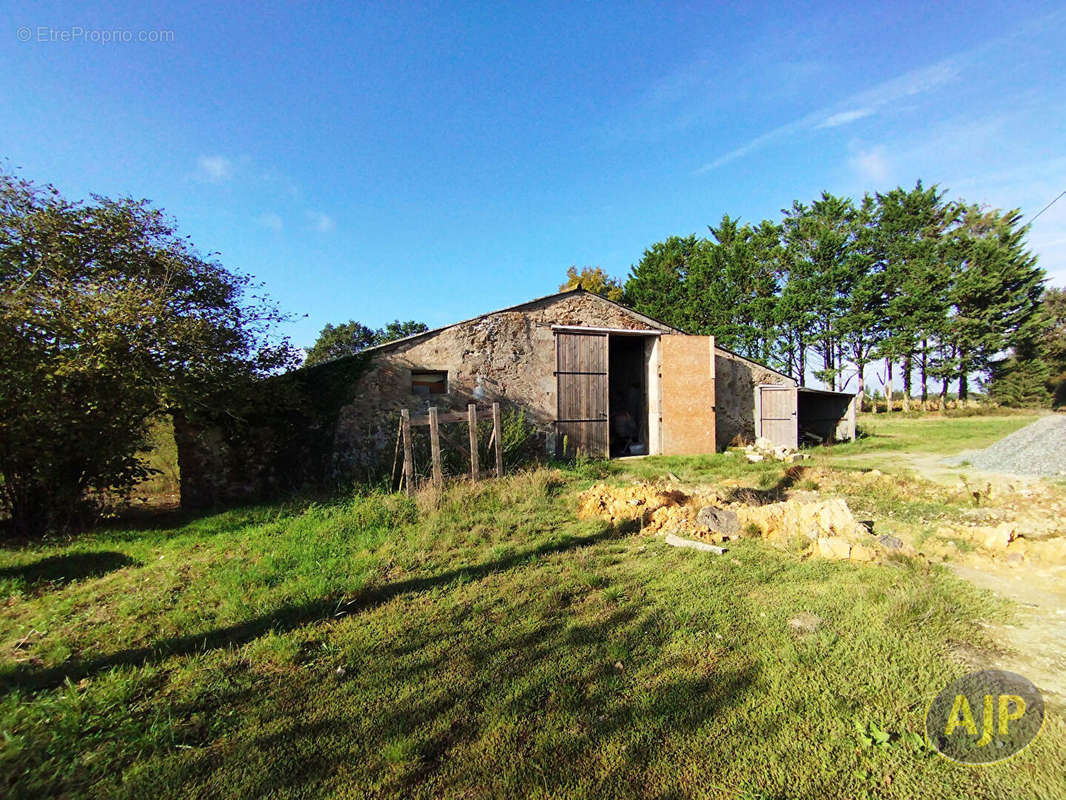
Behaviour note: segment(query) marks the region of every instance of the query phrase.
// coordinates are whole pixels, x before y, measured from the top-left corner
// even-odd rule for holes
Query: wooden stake
[[[468,405],[468,420],[469,436],[470,458],[470,472],[472,481],[478,481],[479,475],[478,437],[476,405],[472,403]]]
[[[404,479],[407,494],[412,495],[414,491],[414,478],[413,445],[411,436],[410,413],[406,408],[401,410],[401,428],[403,441],[404,455],[404,465],[403,469]]]
[[[499,402],[494,402],[492,407],[493,427],[493,437],[495,449],[496,473],[497,478],[503,478],[503,458],[502,435],[501,412]]]
[[[403,434],[403,420],[401,418],[398,424],[395,447],[394,448],[394,459],[390,473],[390,477],[389,492],[394,491],[397,476],[396,474],[399,463],[399,456]]]
[[[441,457],[438,422],[438,411],[436,407],[429,407],[429,423],[431,443],[432,471],[432,480],[437,487],[441,486],[443,482],[441,463]]]

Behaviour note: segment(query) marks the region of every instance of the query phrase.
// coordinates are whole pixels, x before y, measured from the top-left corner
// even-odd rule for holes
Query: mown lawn
[[[153,528],[100,530],[72,540],[0,551],[0,788],[6,796],[223,797],[735,797],[758,798],[1063,797],[1066,724],[1052,714],[1036,744],[1009,762],[980,769],[954,765],[919,744],[925,705],[966,668],[951,656],[959,646],[991,647],[978,621],[1010,612],[941,569],[914,563],[867,567],[806,559],[744,540],[722,557],[669,548],[659,539],[574,518],[574,494],[606,471],[676,471],[686,479],[736,476],[754,485],[773,485],[782,468],[718,456],[539,471],[447,491],[443,498],[359,495],[323,504],[288,503],[162,523]],[[788,621],[804,611],[822,619],[814,632],[793,632]],[[878,746],[868,734],[884,730],[892,737]]]
[[[863,414],[858,417],[859,438],[854,442],[832,447],[833,456],[839,458],[861,455],[888,455],[901,452],[921,454],[953,455],[962,451],[987,447],[1004,436],[1030,424],[1039,417],[1034,413],[1013,412],[990,415],[956,416],[925,415],[916,416],[899,413],[883,414]]]

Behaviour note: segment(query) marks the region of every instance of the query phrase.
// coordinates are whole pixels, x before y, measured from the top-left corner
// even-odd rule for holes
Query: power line
[[[1035,215],[1031,218],[1029,224],[1032,224],[1032,222],[1047,210],[1066,194],[1066,191],[1063,191]]]

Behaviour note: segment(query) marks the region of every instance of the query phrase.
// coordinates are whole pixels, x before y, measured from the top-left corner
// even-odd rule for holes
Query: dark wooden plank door
[[[562,455],[573,456],[580,454],[594,458],[606,458],[609,454],[608,362],[608,335],[604,333],[573,331],[556,331],[557,416],[558,450]]]
[[[796,388],[788,386],[764,386],[759,387],[760,399],[761,436],[779,446],[798,448],[797,408],[798,397]]]
[[[716,451],[716,402],[714,338],[710,336],[665,335],[660,338],[661,354],[661,388],[662,452],[666,455],[688,455],[711,454]]]

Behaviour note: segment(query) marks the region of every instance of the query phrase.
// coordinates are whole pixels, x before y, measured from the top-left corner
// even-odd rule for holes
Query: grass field
[[[807,560],[744,539],[722,557],[677,550],[637,531],[574,518],[574,495],[595,479],[624,480],[673,472],[685,480],[735,479],[764,488],[782,480],[783,468],[723,456],[585,464],[571,470],[541,470],[417,499],[377,494],[240,509],[199,518],[162,517],[152,528],[112,527],[71,540],[0,550],[0,787],[6,796],[209,797],[686,797],[797,798],[926,797],[1053,798],[1065,795],[1066,725],[1052,714],[1035,745],[1008,762],[979,769],[952,764],[927,750],[920,736],[925,705],[952,679],[968,670],[951,655],[959,647],[991,648],[981,620],[1009,617],[1011,610],[939,568],[917,562],[891,567]],[[877,422],[869,438],[821,457],[825,463],[894,448],[979,446],[1025,423],[1020,417]],[[849,496],[849,501],[920,518],[951,501],[924,490],[883,497]],[[822,618],[817,630],[796,633],[787,622],[804,611]]]
[[[872,453],[882,454],[901,451],[913,453],[933,453],[941,455],[952,455],[964,450],[985,448],[1005,435],[1026,426],[1038,417],[1032,413],[1016,411],[985,416],[980,415],[951,417],[937,415],[907,416],[900,414],[864,414],[859,416],[859,429],[862,434],[855,442],[833,447],[834,457]]]

